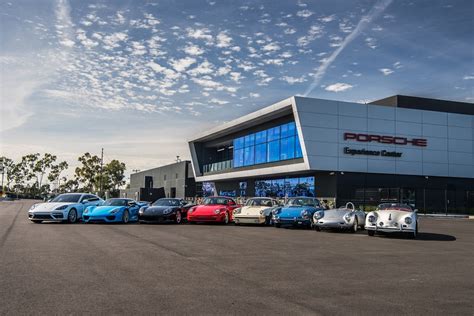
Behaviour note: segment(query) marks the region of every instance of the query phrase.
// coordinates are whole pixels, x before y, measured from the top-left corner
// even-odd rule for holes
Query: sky
[[[0,154],[18,160],[23,154],[49,152],[70,163],[72,173],[79,156],[86,152],[99,155],[103,147],[105,162],[115,158],[126,163],[128,172],[148,169],[173,162],[178,154],[183,160],[190,157],[187,142],[195,134],[294,95],[357,102],[368,102],[396,94],[401,94],[470,102],[474,102],[474,76],[473,1],[406,0],[228,1],[216,0],[98,1],[76,0],[0,0]]]

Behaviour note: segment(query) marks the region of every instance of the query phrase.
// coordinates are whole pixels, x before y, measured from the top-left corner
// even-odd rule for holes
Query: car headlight
[[[37,204],[33,204],[30,208],[30,210],[33,210],[36,206],[37,208]]]
[[[348,213],[344,215],[344,219],[346,222],[350,222],[352,217],[352,214],[350,213]]]
[[[214,212],[216,215],[220,213],[222,211],[219,209],[217,210],[214,211]]]
[[[145,207],[141,207],[139,210],[139,214],[143,214],[146,208]]]
[[[368,218],[368,220],[369,222],[374,224],[374,222],[375,224],[377,219],[374,215],[370,215]]]
[[[64,210],[69,206],[67,205],[63,205],[58,207],[54,210]]]
[[[273,214],[276,215],[280,213],[282,211],[280,210],[282,209],[278,208],[274,210],[273,209]]]
[[[236,209],[235,208],[233,212],[235,213],[233,214],[240,214],[241,212],[241,208],[237,208]]]
[[[119,209],[114,209],[110,211],[110,214],[115,214],[119,212]]]
[[[194,212],[196,208],[194,207],[193,207],[188,210],[188,214],[190,214]]]
[[[409,225],[410,224],[412,223],[412,218],[410,217],[406,217],[405,219],[405,223]]]
[[[324,212],[323,211],[320,211],[316,212],[314,216],[316,219],[320,219],[324,216]]]
[[[301,216],[303,217],[307,217],[311,214],[310,213],[308,210],[304,210],[301,212]]]
[[[163,215],[164,213],[165,215],[171,213],[172,211],[172,209],[166,209],[163,211]]]
[[[85,209],[84,212],[86,215],[89,211],[89,209]]]

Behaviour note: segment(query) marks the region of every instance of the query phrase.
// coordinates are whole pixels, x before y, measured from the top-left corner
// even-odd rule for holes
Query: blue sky
[[[0,129],[1,154],[14,158],[30,152],[51,152],[75,165],[75,157],[87,151],[98,154],[104,146],[106,160],[117,158],[127,163],[128,169],[145,169],[172,162],[176,155],[189,158],[186,140],[196,133],[293,95],[361,102],[365,102],[395,94],[403,94],[473,102],[474,72],[473,1],[336,1],[181,1],[81,1],[54,0],[1,1],[0,5],[1,124]]]

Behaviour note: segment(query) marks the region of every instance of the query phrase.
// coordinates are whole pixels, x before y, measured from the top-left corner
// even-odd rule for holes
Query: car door
[[[78,205],[77,210],[78,208],[78,217],[82,218],[82,214],[85,209],[89,206],[95,206],[95,203],[94,205],[92,200],[92,202],[89,200],[94,198],[94,195],[86,194],[84,194],[81,198]]]

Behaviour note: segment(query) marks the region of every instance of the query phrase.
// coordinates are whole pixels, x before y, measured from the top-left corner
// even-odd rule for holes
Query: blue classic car
[[[107,200],[100,206],[89,207],[84,211],[83,216],[83,221],[86,223],[127,223],[131,221],[138,221],[138,211],[144,204],[136,202],[135,200],[123,198],[113,198]]]
[[[315,212],[323,209],[318,199],[311,197],[295,197],[289,199],[287,203],[283,207],[279,207],[273,210],[273,222],[275,227],[288,226],[301,226],[312,227],[312,222],[313,216]]]

